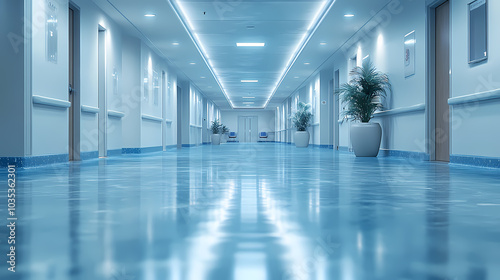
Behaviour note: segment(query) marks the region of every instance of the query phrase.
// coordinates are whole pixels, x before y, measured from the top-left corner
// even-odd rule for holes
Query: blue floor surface
[[[0,228],[0,279],[65,280],[71,279],[92,280],[213,280],[290,280],[295,279],[334,280],[407,280],[412,279],[467,280],[500,279],[500,170],[451,165],[396,158],[355,158],[352,154],[317,148],[298,149],[290,145],[265,143],[253,144],[232,144],[205,146],[141,155],[131,155],[27,169],[16,170],[16,273],[9,272],[7,262],[9,229],[4,224]],[[7,225],[7,171],[1,170],[2,194],[0,198],[0,216]]]

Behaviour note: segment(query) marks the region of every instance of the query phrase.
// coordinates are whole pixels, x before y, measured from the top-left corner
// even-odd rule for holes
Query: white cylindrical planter
[[[351,125],[350,134],[352,146],[354,152],[357,157],[377,157],[380,147],[381,139],[382,135],[382,131],[381,127],[379,123],[356,123]]]
[[[297,131],[296,130],[294,139],[296,147],[308,147],[310,135],[308,131]]]
[[[212,145],[220,145],[220,139],[221,135],[219,134],[213,134],[211,135]]]

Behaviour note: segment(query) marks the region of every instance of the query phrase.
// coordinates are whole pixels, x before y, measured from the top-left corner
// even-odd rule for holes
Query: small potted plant
[[[219,134],[221,129],[221,125],[218,120],[214,120],[211,125],[210,129],[212,133],[211,138],[212,145],[220,145],[221,135]]]
[[[293,124],[296,129],[295,135],[294,139],[296,147],[308,147],[310,135],[307,129],[310,125],[310,122],[313,115],[310,111],[311,104],[307,104],[303,102],[299,102],[297,110],[293,116],[292,119]]]
[[[221,125],[220,131],[221,137],[221,143],[227,143],[227,139],[228,137],[227,133],[229,132],[229,128],[222,124]]]
[[[377,70],[370,61],[365,61],[362,67],[355,67],[351,72],[353,78],[350,82],[343,84],[337,92],[340,96],[341,101],[346,107],[342,114],[349,117],[354,121],[359,121],[351,126],[350,135],[353,149],[356,156],[361,157],[376,157],[379,151],[381,142],[382,130],[379,123],[369,123],[377,109],[383,108],[382,100],[391,89],[391,85],[387,75]]]

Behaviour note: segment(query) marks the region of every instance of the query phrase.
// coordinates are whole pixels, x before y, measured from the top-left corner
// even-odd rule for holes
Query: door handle
[[[69,86],[69,90],[68,88],[70,94],[74,93],[74,89],[72,88],[71,83]]]

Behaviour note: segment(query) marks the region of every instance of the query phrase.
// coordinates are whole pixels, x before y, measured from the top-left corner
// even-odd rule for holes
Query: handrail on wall
[[[67,108],[71,107],[71,103],[69,101],[53,98],[37,95],[33,95],[32,98],[32,102],[35,104],[45,105],[58,108]]]

